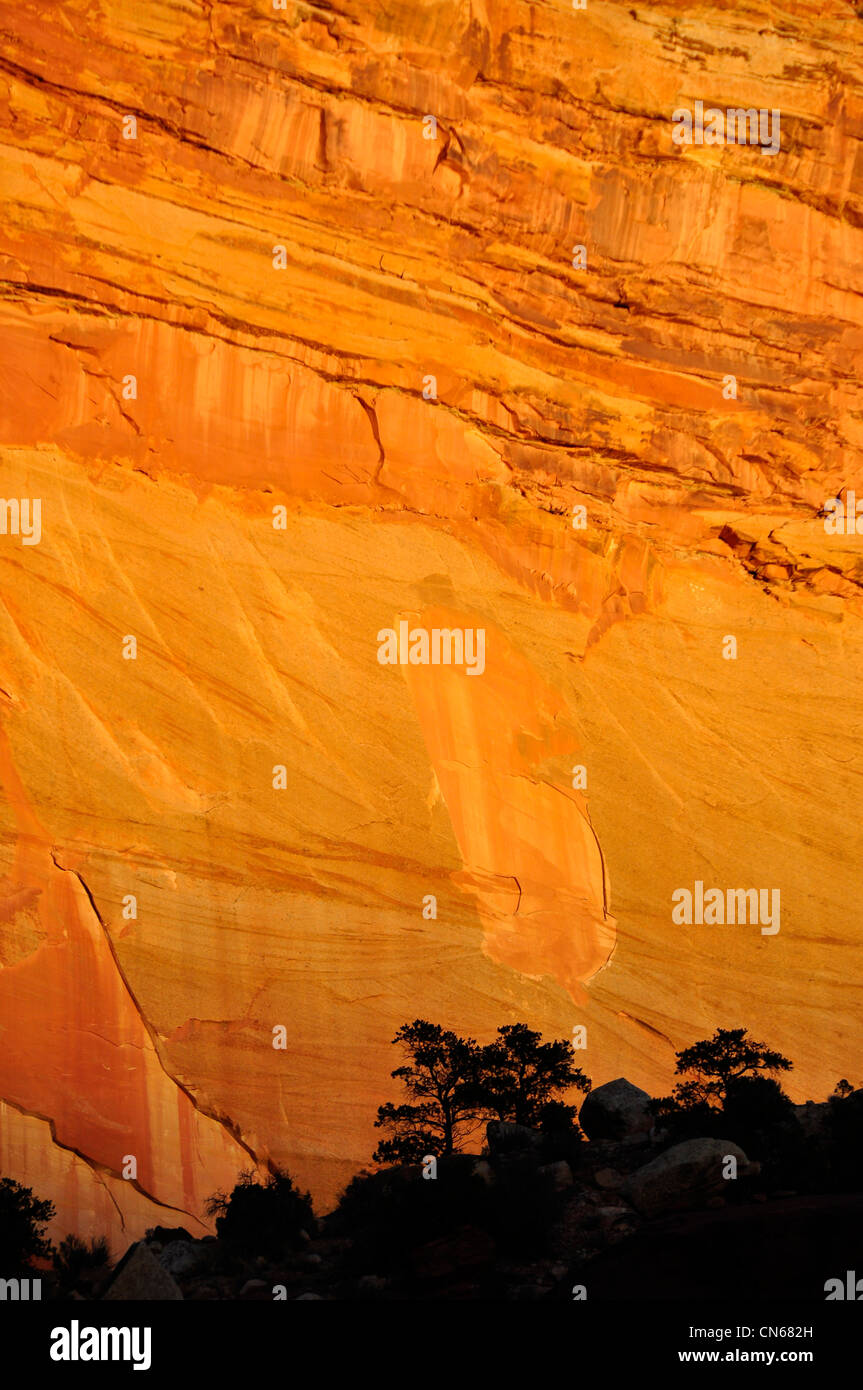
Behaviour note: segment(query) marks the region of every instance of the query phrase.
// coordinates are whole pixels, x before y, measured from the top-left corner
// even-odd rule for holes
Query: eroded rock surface
[[[0,1168],[58,1203],[56,1231],[107,1232],[117,1249],[159,1222],[202,1233],[204,1198],[254,1162],[283,1161],[324,1207],[375,1147],[375,1106],[393,1094],[391,1035],[407,1018],[427,1017],[487,1041],[500,1023],[524,1019],[553,1037],[587,1025],[584,1067],[597,1085],[623,1072],[656,1095],[669,1090],[675,1049],[722,1026],[746,1026],[794,1059],[793,1099],[823,1098],[860,1050],[862,536],[827,534],[820,509],[844,487],[863,495],[861,21],[847,0],[805,0],[766,19],[762,6],[484,3],[288,4],[29,3],[4,7],[0,53],[0,356],[2,497],[42,499],[40,544],[0,535]],[[378,665],[375,638],[403,616],[487,630],[486,673]],[[670,113],[697,100],[782,110],[782,149],[674,146]],[[782,930],[674,926],[670,894],[697,881],[782,890]]]

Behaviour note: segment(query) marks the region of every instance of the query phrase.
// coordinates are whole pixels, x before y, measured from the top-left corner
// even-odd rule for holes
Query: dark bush
[[[82,1280],[88,1281],[102,1271],[106,1272],[111,1260],[110,1248],[106,1237],[91,1238],[88,1243],[74,1234],[68,1234],[54,1252],[53,1263],[60,1287],[65,1293],[77,1287]]]
[[[834,1094],[829,1101],[827,1129],[831,1148],[832,1167],[836,1189],[844,1191],[860,1191],[863,1186],[863,1089],[857,1089],[848,1094]]]
[[[583,1157],[583,1145],[584,1137],[577,1123],[577,1108],[558,1101],[551,1101],[541,1108],[539,1119],[540,1131],[543,1137],[542,1154],[544,1162],[552,1162],[564,1159],[574,1166],[579,1164]]]
[[[0,1182],[0,1269],[3,1277],[14,1277],[26,1273],[31,1259],[35,1257],[51,1257],[53,1246],[40,1229],[56,1215],[53,1203],[33,1197],[32,1190],[9,1178],[2,1178]]]
[[[781,1127],[799,1128],[793,1104],[775,1080],[765,1077],[742,1077],[730,1083],[722,1110],[726,1133],[742,1146],[750,1157],[761,1157],[759,1150],[769,1148],[771,1133]]]
[[[465,1224],[482,1225],[481,1215],[487,1207],[487,1190],[482,1180],[473,1173],[475,1158],[463,1154],[437,1159],[437,1177],[424,1180],[420,1165],[386,1168],[375,1174],[359,1173],[348,1185],[341,1197],[334,1218],[334,1228],[349,1235],[354,1240],[353,1261],[366,1272],[381,1273],[397,1269],[410,1251]]]
[[[723,1135],[739,1144],[749,1158],[759,1162],[762,1170],[759,1184],[768,1188],[800,1190],[805,1170],[811,1166],[807,1153],[809,1146],[798,1121],[793,1104],[775,1080],[762,1076],[749,1076],[730,1081],[722,1112]]]
[[[241,1252],[276,1256],[300,1244],[302,1231],[312,1232],[315,1222],[310,1194],[298,1191],[287,1171],[277,1170],[261,1185],[251,1172],[242,1173],[231,1194],[217,1193],[207,1202],[207,1214],[216,1217],[217,1238]]]
[[[654,1117],[656,1129],[670,1143],[674,1144],[701,1137],[725,1137],[721,1120],[721,1111],[705,1101],[684,1105],[672,1096],[652,1100],[647,1107]]]
[[[389,1168],[374,1174],[361,1173],[351,1181],[342,1196],[333,1219],[333,1229],[350,1237],[354,1241],[350,1262],[360,1272],[389,1273],[403,1270],[411,1251],[466,1226],[482,1229],[493,1238],[501,1252],[521,1255],[540,1252],[560,1204],[544,1175],[537,1173],[535,1159],[487,1160],[491,1169],[491,1183],[474,1172],[476,1158],[467,1154],[438,1159],[436,1178],[424,1179],[420,1167]]]

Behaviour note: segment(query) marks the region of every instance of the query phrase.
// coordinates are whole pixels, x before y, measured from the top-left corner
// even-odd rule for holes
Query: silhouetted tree
[[[498,1028],[498,1038],[480,1051],[478,1097],[501,1120],[534,1127],[554,1119],[560,1128],[562,1110],[546,1111],[550,1103],[559,1101],[557,1093],[575,1088],[587,1093],[592,1082],[575,1064],[572,1043],[566,1039],[543,1043],[540,1034],[522,1022]],[[572,1108],[563,1106],[573,1114]]]
[[[791,1071],[793,1064],[780,1053],[750,1038],[746,1029],[718,1029],[712,1038],[698,1042],[676,1053],[676,1070],[678,1074],[695,1073],[695,1079],[676,1084],[672,1097],[679,1107],[689,1109],[701,1105],[724,1105],[728,1097],[729,1087],[740,1078],[753,1077],[765,1072]]]
[[[457,1152],[486,1116],[478,1090],[478,1068],[480,1049],[474,1040],[460,1038],[453,1032],[424,1020],[417,1020],[397,1030],[393,1043],[405,1048],[411,1061],[391,1072],[392,1077],[402,1081],[410,1099],[402,1104],[388,1103],[379,1107],[375,1127],[391,1130],[391,1137],[380,1142],[373,1156],[374,1161],[381,1164],[418,1162],[426,1155],[442,1156]]]
[[[34,1198],[32,1189],[23,1186],[11,1178],[1,1178],[0,1183],[0,1267],[3,1277],[16,1276],[27,1269],[32,1258],[37,1256],[50,1257],[53,1247],[40,1228],[53,1219],[56,1210],[50,1201]]]
[[[315,1221],[310,1193],[301,1193],[286,1170],[275,1170],[262,1185],[252,1172],[241,1173],[237,1183],[229,1195],[217,1191],[206,1203],[207,1215],[216,1217],[216,1231],[219,1239],[239,1249],[261,1254],[277,1255],[297,1243],[303,1230],[310,1232],[314,1227]]]

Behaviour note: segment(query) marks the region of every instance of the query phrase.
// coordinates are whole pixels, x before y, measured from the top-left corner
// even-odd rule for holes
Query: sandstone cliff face
[[[859,1056],[863,837],[860,828],[863,537],[828,534],[818,511],[842,489],[862,491],[863,21],[845,0],[779,6],[513,2],[161,3],[4,3],[0,31],[0,346],[2,498],[42,500],[41,542],[0,534],[0,1168],[57,1202],[56,1231],[108,1232],[116,1246],[152,1224],[201,1221],[204,1198],[254,1162],[284,1161],[324,1207],[375,1145],[374,1108],[393,1094],[391,1034],[406,1019],[425,1016],[486,1040],[500,1023],[522,1018],[556,1036],[587,1025],[586,1071],[666,1092],[676,1049],[720,1026],[746,1026],[794,1059],[791,1095],[822,1097]],[[486,672],[379,664],[377,634],[403,621],[487,631]],[[696,882],[781,889],[782,928],[674,926],[670,894]],[[782,149],[675,145],[670,114],[695,103],[781,110]]]

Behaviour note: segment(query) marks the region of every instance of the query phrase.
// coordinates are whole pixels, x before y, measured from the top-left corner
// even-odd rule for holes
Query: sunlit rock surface
[[[0,371],[3,498],[41,498],[41,543],[0,534],[0,1169],[56,1201],[55,1232],[108,1233],[116,1250],[150,1225],[205,1220],[204,1199],[254,1162],[285,1161],[323,1209],[374,1148],[376,1105],[395,1096],[393,1031],[418,1015],[486,1040],[500,1023],[523,1019],[553,1036],[587,1025],[586,1072],[667,1092],[676,1049],[720,1026],[744,1026],[793,1058],[792,1097],[821,1099],[860,1057],[863,535],[828,535],[819,511],[843,487],[862,494],[863,22],[845,0],[775,6],[477,3],[195,3],[25,3],[4,6],[0,52]],[[486,629],[486,671],[379,664],[377,634],[400,621]],[[781,889],[782,928],[673,926],[671,893],[696,882]],[[781,110],[782,148],[675,146],[670,113],[696,102]]]

